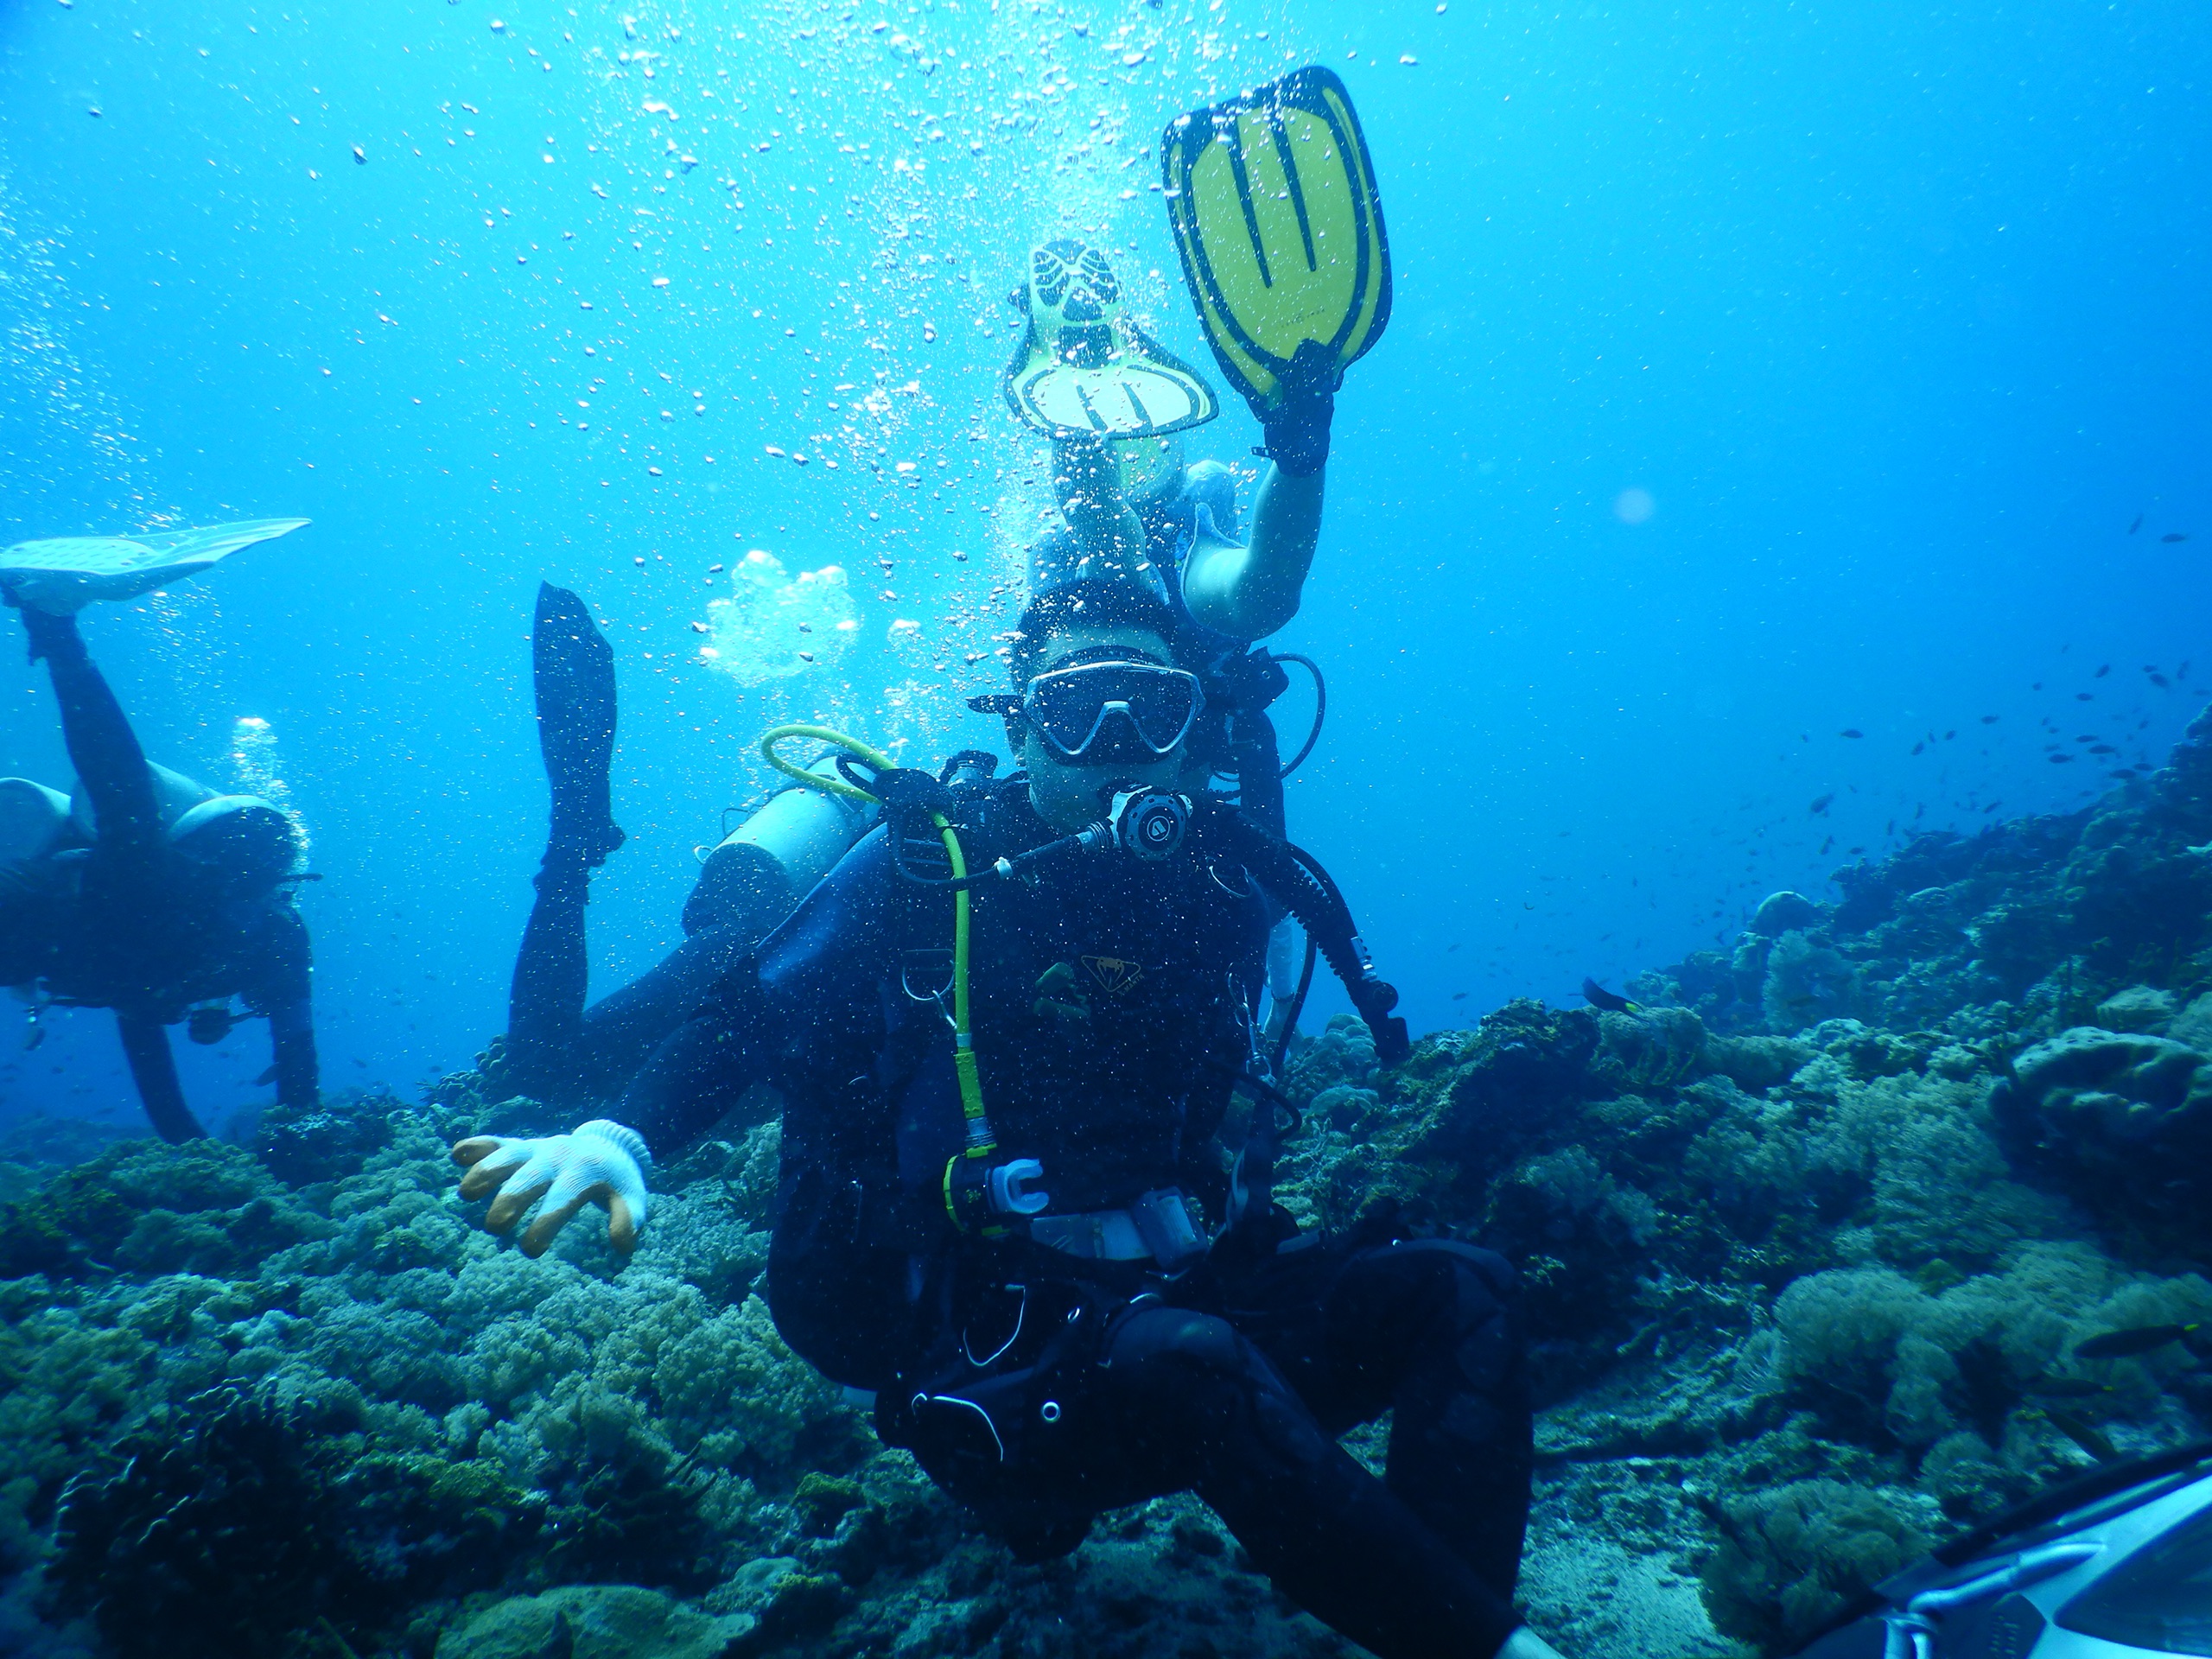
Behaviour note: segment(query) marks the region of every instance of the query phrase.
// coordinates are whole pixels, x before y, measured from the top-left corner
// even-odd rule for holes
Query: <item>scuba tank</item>
[[[748,929],[756,938],[780,922],[846,853],[866,829],[872,814],[851,799],[793,782],[773,794],[707,854],[698,881],[684,906],[682,921],[687,937],[708,929],[733,926]],[[834,779],[836,753],[830,751],[807,768],[817,776]]]

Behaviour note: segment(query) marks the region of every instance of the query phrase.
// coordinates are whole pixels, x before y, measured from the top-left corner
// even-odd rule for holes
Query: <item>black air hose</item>
[[[1224,803],[1206,804],[1203,796],[1195,823],[1203,841],[1236,858],[1254,879],[1300,921],[1339,979],[1374,1038],[1379,1059],[1388,1065],[1402,1064],[1411,1052],[1406,1022],[1390,1014],[1399,1000],[1395,988],[1376,976],[1345,901],[1332,880],[1307,854],[1266,831],[1245,814]]]

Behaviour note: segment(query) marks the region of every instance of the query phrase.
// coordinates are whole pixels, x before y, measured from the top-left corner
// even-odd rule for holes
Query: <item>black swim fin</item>
[[[548,859],[558,853],[579,859],[586,868],[596,868],[625,841],[624,832],[612,819],[610,772],[617,721],[616,692],[612,650],[575,593],[542,582],[537,598],[532,637],[535,694],[541,746],[553,798]]]

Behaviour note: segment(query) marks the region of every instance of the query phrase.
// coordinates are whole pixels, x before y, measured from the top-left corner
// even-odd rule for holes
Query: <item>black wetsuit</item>
[[[180,1141],[204,1133],[184,1101],[163,1027],[184,1020],[189,1005],[242,995],[251,1010],[270,1020],[278,1098],[286,1105],[312,1105],[319,1096],[310,999],[311,953],[306,930],[286,887],[240,893],[170,844],[148,762],[111,690],[90,659],[73,619],[22,607],[34,657],[46,659],[57,695],[67,747],[92,804],[97,831],[91,847],[62,849],[0,874],[0,985],[36,982],[57,1003],[113,1009],[133,1077],[150,1120],[165,1139]]]
[[[1195,1267],[1171,1274],[1149,1260],[1106,1260],[955,1229],[944,1201],[945,1167],[964,1142],[946,1014],[952,899],[899,877],[883,830],[871,832],[654,1057],[618,1114],[664,1153],[696,1134],[758,1082],[783,1094],[783,1168],[766,1294],[791,1345],[837,1382],[878,1392],[878,1427],[1020,1553],[1034,1560],[1072,1548],[1101,1510],[1195,1489],[1294,1599],[1385,1657],[1490,1653],[1507,1636],[1530,1481],[1530,1418],[1503,1260],[1457,1243],[1396,1239],[1387,1227],[1332,1243],[1300,1239],[1271,1205],[1247,1216]],[[1268,912],[1242,872],[1183,858],[1148,865],[1102,854],[974,892],[973,1041],[998,1157],[1038,1159],[1054,1217],[1111,1211],[1173,1187],[1217,1221],[1231,1211],[1231,1181],[1219,1134],[1237,1074],[1249,1066]],[[1052,838],[1009,779],[963,830],[971,868]],[[1395,1408],[1388,1478],[1369,1476],[1333,1436]]]

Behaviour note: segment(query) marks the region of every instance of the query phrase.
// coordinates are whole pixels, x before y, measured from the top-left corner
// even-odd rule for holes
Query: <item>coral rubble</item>
[[[1777,893],[1733,944],[1639,977],[1630,1013],[1512,1002],[1382,1071],[1363,1027],[1344,1018],[1297,1049],[1286,1085],[1305,1122],[1283,1148],[1277,1196],[1308,1225],[1344,1230],[1386,1205],[1404,1223],[1490,1244],[1518,1263],[1541,1400],[1539,1490],[1524,1587],[1534,1620],[1579,1656],[1784,1652],[1928,1543],[2093,1460],[2200,1437],[2212,1421],[2212,1381],[2185,1340],[2111,1358],[2079,1351],[2096,1333],[2212,1320],[2212,714],[2159,772],[2077,813],[1917,840],[1891,859],[1839,872],[1837,903]],[[1180,1497],[1104,1517],[1071,1557],[1027,1567],[982,1538],[777,1337],[758,1296],[777,1161],[774,1124],[734,1119],[659,1173],[653,1223],[626,1268],[581,1226],[537,1262],[482,1232],[455,1194],[443,1147],[459,1134],[531,1121],[531,1103],[502,1099],[496,1051],[414,1106],[374,1096],[264,1119],[251,1146],[80,1145],[49,1125],[0,1148],[17,1194],[0,1218],[0,1647],[50,1653],[409,1656],[1000,1655],[1327,1656],[1351,1649],[1275,1593],[1201,1504]]]

